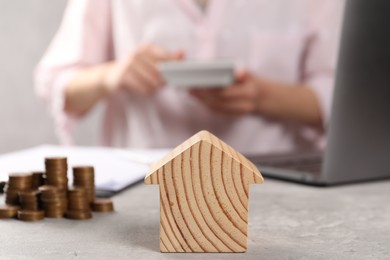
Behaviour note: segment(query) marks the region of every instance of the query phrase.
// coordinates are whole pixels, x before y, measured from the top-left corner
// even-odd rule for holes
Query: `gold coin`
[[[23,210],[19,210],[17,213],[17,218],[24,221],[36,221],[44,219],[45,215],[45,212],[41,210],[37,211]]]
[[[68,211],[65,213],[65,217],[70,219],[79,220],[83,220],[92,218],[92,214],[90,210],[88,211]]]
[[[91,205],[92,206],[92,210],[98,212],[110,212],[114,211],[114,208],[113,203],[111,199],[99,198],[95,198]]]
[[[0,206],[0,219],[8,218],[12,218],[16,216],[18,211],[19,209],[20,211],[20,207],[18,206],[7,205],[4,205]]]

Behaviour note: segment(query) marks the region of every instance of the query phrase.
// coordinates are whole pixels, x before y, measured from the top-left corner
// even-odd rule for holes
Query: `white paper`
[[[7,181],[9,173],[16,172],[21,172],[44,171],[44,157],[64,156],[68,158],[68,173],[69,183],[72,184],[72,177],[71,170],[73,166],[82,165],[92,165],[95,169],[95,181],[96,189],[108,191],[117,191],[122,189],[143,179],[151,164],[164,156],[168,151],[167,149],[149,150],[126,150],[98,147],[68,147],[48,145],[33,148],[12,153],[6,154],[0,156],[0,181]]]

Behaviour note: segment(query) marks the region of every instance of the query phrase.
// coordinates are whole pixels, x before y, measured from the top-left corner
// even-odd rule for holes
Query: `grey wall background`
[[[53,123],[43,101],[36,97],[33,87],[33,69],[46,49],[59,26],[67,0],[0,0],[0,153],[22,149],[45,143],[58,144],[54,131]],[[76,138],[77,144],[84,145],[96,144],[98,132],[98,112],[96,111],[87,118],[76,131]]]

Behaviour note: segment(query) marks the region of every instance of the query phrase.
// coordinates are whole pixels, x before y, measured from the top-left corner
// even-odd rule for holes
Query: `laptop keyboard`
[[[302,153],[280,154],[271,155],[255,156],[247,156],[247,158],[260,167],[260,170],[262,165],[263,166],[275,168],[292,170],[302,172],[317,174],[321,173],[323,153],[321,152],[308,152],[306,153]]]

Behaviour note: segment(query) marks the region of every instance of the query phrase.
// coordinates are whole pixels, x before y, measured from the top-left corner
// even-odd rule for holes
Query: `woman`
[[[243,153],[277,152],[307,149],[321,146],[329,116],[333,83],[338,34],[342,5],[341,1],[281,0],[232,1],[216,0],[203,1],[189,0],[158,0],[148,1],[126,0],[74,0],[69,2],[61,27],[36,70],[37,93],[49,102],[62,142],[70,143],[72,126],[99,102],[104,102],[105,108],[102,130],[102,145],[142,148],[173,147],[199,130],[207,129]],[[187,59],[196,60],[222,59],[234,59],[238,69],[235,83],[224,90],[202,90],[182,91],[166,86],[155,64],[164,61]]]

